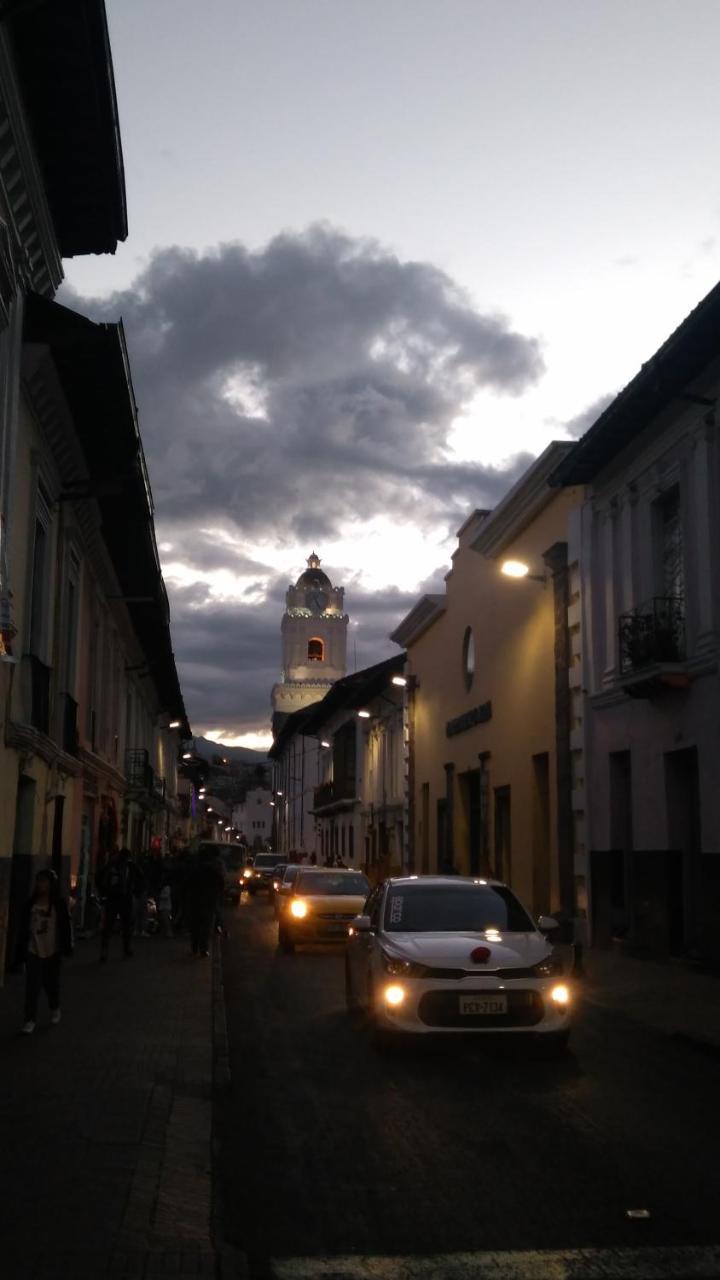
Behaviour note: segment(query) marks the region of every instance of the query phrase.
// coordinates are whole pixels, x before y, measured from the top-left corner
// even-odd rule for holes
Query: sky
[[[473,507],[491,507],[550,440],[577,437],[720,277],[720,170],[715,162],[720,101],[718,0],[271,0],[107,0],[128,195],[129,237],[114,256],[69,260],[59,300],[98,318],[124,321],[153,493],[159,546],[171,603],[173,640],[186,706],[194,731],[231,744],[262,746],[269,741],[270,688],[279,675],[283,595],[315,549],[333,582],[344,586],[351,621],[350,668],[377,662],[395,650],[387,636],[423,591],[441,589],[460,524]]]

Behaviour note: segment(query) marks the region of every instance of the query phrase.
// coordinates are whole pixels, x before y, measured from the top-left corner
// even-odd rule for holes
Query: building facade
[[[348,617],[344,610],[344,589],[333,585],[320,566],[320,560],[313,551],[308,560],[306,569],[286,594],[286,607],[282,622],[282,663],[281,680],[272,689],[273,728],[276,732],[283,724],[283,718],[323,698],[335,681],[346,674],[346,660]]]
[[[410,700],[412,866],[419,874],[454,869],[464,874],[494,875],[510,883],[537,913],[561,909],[574,917],[584,906],[582,807],[571,798],[583,775],[581,752],[572,757],[569,671],[579,644],[569,616],[574,567],[568,549],[568,521],[580,498],[576,490],[552,491],[547,479],[571,446],[555,443],[536,461],[493,512],[475,511],[462,526],[444,594],[423,597],[391,637],[406,649]],[[524,568],[524,577],[513,577],[500,570],[514,565]]]
[[[0,24],[0,123],[4,136],[0,181],[0,968],[12,960],[18,916],[37,867],[51,865],[76,895],[78,924],[94,871],[115,843],[127,842],[138,852],[169,839],[176,813],[177,733],[188,732],[170,641],[167,603],[155,545],[151,494],[144,463],[122,325],[96,325],[51,300],[61,276],[61,256],[113,250],[126,233],[124,182],[104,4],[88,0],[84,5],[20,6]]]
[[[406,830],[408,758],[407,713],[403,654],[338,681],[324,699],[287,719],[272,749],[277,847],[285,856],[301,850],[323,863],[344,863],[364,868],[375,879],[406,867]]]
[[[248,790],[243,800],[234,806],[232,812],[232,825],[240,835],[242,843],[246,844],[249,848],[262,849],[269,845],[272,839],[274,824],[274,809],[272,791],[264,788],[253,788]]]
[[[557,470],[556,483],[587,486],[580,517],[585,739],[593,936],[596,944],[623,937],[635,948],[659,954],[694,954],[716,963],[720,957],[720,687],[718,679],[718,638],[720,634],[720,462],[716,418],[720,381],[717,335],[720,322],[720,285],[709,294],[601,416]]]

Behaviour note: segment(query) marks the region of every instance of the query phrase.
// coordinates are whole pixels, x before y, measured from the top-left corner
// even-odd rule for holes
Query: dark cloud
[[[427,525],[444,522],[452,532],[473,505],[494,505],[523,464],[508,471],[448,461],[447,448],[452,423],[479,390],[518,396],[540,379],[544,365],[537,340],[516,332],[502,315],[479,312],[449,277],[428,263],[402,261],[374,241],[353,239],[323,225],[298,235],[282,234],[256,252],[235,243],[201,254],[173,247],[157,252],[130,289],[101,301],[76,298],[67,288],[62,299],[100,319],[124,319],[155,502],[159,539],[174,546],[164,559],[192,565],[199,574],[224,567],[266,583],[269,571],[241,550],[262,541],[287,547],[335,539],[349,518],[383,515]],[[238,689],[232,723],[265,717],[268,691],[278,667],[279,618],[284,590],[275,583],[265,606],[206,606],[197,614],[202,591],[172,589],[174,640],[191,717],[208,724],[223,707],[229,716],[228,677]],[[240,697],[245,670],[252,673]],[[232,541],[215,536],[221,528]]]
[[[600,397],[580,413],[565,423],[564,428],[568,435],[575,439],[579,439],[591,427],[601,414],[616,397],[616,393],[609,393]]]

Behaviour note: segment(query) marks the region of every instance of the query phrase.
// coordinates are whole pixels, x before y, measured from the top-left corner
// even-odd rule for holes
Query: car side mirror
[[[371,931],[372,926],[370,916],[366,915],[357,915],[352,922],[352,927],[356,933],[363,933]]]
[[[538,918],[538,929],[542,932],[551,932],[559,927],[559,922],[554,917],[547,915],[540,915]]]

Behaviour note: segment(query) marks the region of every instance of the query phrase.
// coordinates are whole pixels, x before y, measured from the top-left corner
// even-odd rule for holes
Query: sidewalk
[[[585,957],[586,976],[583,982],[585,1002],[609,1009],[668,1035],[686,1040],[698,1048],[720,1056],[720,976],[690,966],[680,961],[659,961],[635,958],[613,949],[601,950],[589,949]]]
[[[82,1280],[109,1275],[132,1278],[215,1276],[220,1270],[212,1242],[212,1194],[211,1143],[213,1067],[212,961],[192,960],[186,939],[136,939],[134,959],[123,960],[119,937],[115,937],[108,965],[98,964],[98,942],[81,942],[63,970],[62,1024],[50,1028],[43,996],[39,1025],[33,1036],[21,1037],[23,976],[9,976],[0,995],[0,1226],[3,1280],[48,1280],[52,1276]]]

